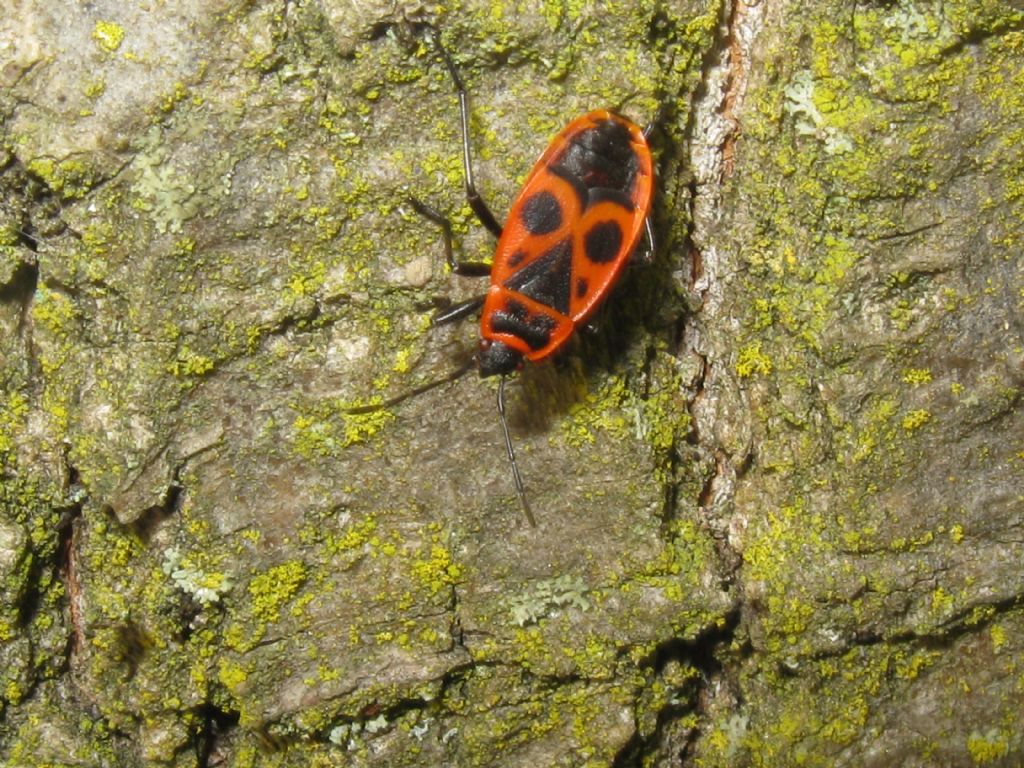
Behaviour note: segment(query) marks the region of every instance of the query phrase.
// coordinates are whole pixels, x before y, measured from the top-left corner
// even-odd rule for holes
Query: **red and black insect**
[[[442,310],[433,320],[434,325],[450,322],[480,311],[480,349],[472,362],[439,381],[433,382],[385,403],[381,408],[455,379],[476,365],[482,377],[499,375],[498,408],[517,492],[527,521],[535,525],[519,474],[505,416],[504,393],[505,376],[522,367],[523,361],[540,362],[559,352],[608,296],[646,232],[651,252],[655,245],[650,221],[654,184],[652,157],[647,139],[649,133],[614,111],[596,110],[572,121],[557,135],[538,160],[513,205],[503,228],[475,188],[471,158],[467,92],[452,59],[436,38],[437,47],[455,83],[460,105],[465,183],[467,201],[483,225],[499,238],[492,263],[458,261],[454,258],[450,224],[442,214],[414,198],[410,200],[416,210],[442,228],[447,263],[458,275],[491,276],[487,294]]]

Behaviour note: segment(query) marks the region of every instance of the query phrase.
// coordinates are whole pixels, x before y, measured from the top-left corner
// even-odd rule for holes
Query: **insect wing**
[[[510,212],[496,250],[491,275],[491,287],[482,312],[481,329],[482,337],[502,341],[534,361],[548,357],[563,345],[577,326],[585,321],[609,293],[641,237],[650,210],[653,187],[651,154],[642,130],[626,119],[601,109],[577,119],[560,132],[535,165]]]

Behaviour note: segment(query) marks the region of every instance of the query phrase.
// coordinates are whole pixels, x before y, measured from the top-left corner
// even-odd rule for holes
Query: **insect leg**
[[[459,303],[438,311],[432,319],[431,324],[434,326],[445,324],[460,320],[480,310],[485,300],[485,296],[479,296]]]
[[[484,262],[459,261],[455,259],[452,238],[451,224],[447,218],[440,212],[412,196],[408,197],[409,202],[418,213],[440,227],[442,231],[446,261],[453,273],[464,276],[488,276],[491,271],[491,264]]]
[[[450,55],[442,45],[438,36],[432,29],[431,35],[444,61],[455,84],[460,107],[465,189],[468,203],[482,224],[497,237],[501,236],[502,228],[486,203],[477,190],[474,182],[469,135],[469,120],[468,93]]]
[[[510,436],[505,412],[504,389],[506,378],[502,376],[499,383],[497,399],[499,415],[503,431],[507,452],[510,462],[517,494],[524,514],[531,527],[536,527],[536,523],[526,497],[522,480],[518,468]]]

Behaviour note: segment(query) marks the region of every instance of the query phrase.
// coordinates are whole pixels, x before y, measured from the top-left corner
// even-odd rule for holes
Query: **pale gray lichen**
[[[906,43],[916,40],[936,40],[946,42],[952,41],[955,37],[952,27],[935,8],[929,8],[927,13],[922,12],[917,3],[907,0],[900,0],[893,8],[891,14],[886,17],[884,24],[886,28],[900,33],[902,43]],[[938,3],[923,3],[920,5],[933,6]]]
[[[161,567],[163,572],[168,575],[177,587],[203,606],[219,603],[222,597],[230,591],[234,583],[229,575],[220,573],[207,573],[189,564],[183,564],[183,557],[177,549],[172,548],[164,551],[164,559]]]
[[[537,622],[560,607],[571,606],[584,611],[591,609],[591,603],[586,598],[587,586],[580,577],[567,574],[554,579],[538,582],[528,593],[509,597],[507,603],[514,622],[520,626]]]
[[[347,741],[352,724],[346,723],[334,727],[330,730],[328,738],[331,743],[342,747]]]
[[[411,727],[410,732],[417,740],[422,741],[429,731],[431,725],[434,721],[433,718],[427,717],[421,722]]]
[[[383,713],[375,718],[364,722],[352,722],[339,724],[330,730],[328,737],[330,742],[347,750],[357,750],[363,742],[362,734],[372,735],[383,731],[389,726],[389,722]]]
[[[799,135],[815,136],[823,142],[825,152],[831,155],[846,153],[854,149],[852,141],[833,126],[828,125],[825,117],[814,102],[814,81],[812,73],[808,70],[802,70],[794,75],[789,84],[783,89],[786,99],[785,110],[796,118],[795,127]]]

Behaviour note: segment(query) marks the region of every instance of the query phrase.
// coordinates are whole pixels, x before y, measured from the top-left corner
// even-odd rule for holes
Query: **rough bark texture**
[[[1024,759],[1024,420],[1020,404],[1024,375],[1024,13],[1020,2],[714,2],[710,0],[435,4],[345,0],[259,4],[222,1],[146,5],[21,3],[0,21],[0,762],[16,766],[480,765],[841,766],[1019,765]],[[478,185],[500,213],[549,136],[577,113],[616,104],[640,123],[661,112],[656,261],[627,275],[597,325],[555,364],[528,369],[509,388],[512,431],[539,527],[527,527],[517,507],[489,383],[467,378],[373,414],[347,410],[445,375],[473,351],[474,325],[429,330],[431,307],[479,292],[471,281],[445,274],[439,232],[405,204],[410,193],[450,213],[463,252],[484,259],[491,244],[465,204],[453,83],[424,37],[422,21],[438,25],[471,90]]]

